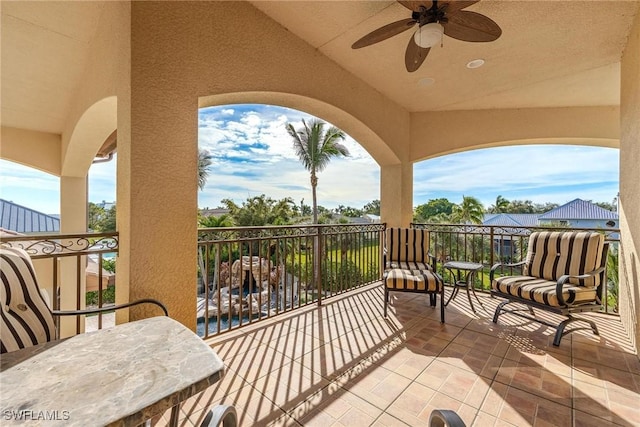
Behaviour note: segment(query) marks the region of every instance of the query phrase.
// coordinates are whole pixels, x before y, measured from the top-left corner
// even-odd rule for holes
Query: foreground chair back
[[[591,320],[581,317],[574,317],[575,313],[602,310],[601,289],[606,283],[605,270],[608,246],[602,234],[594,232],[555,232],[546,231],[532,233],[529,239],[526,260],[515,264],[495,264],[490,271],[491,295],[507,299],[496,308],[493,320],[495,324],[502,313],[511,313],[557,329],[553,344],[559,347],[562,337],[574,331],[589,328],[581,327],[564,330],[571,323],[578,321],[587,322],[595,335],[599,334],[596,324]],[[563,315],[567,319],[556,325],[535,317],[534,308]],[[497,270],[505,271],[505,267],[512,271],[514,267],[522,267],[522,274],[497,277]],[[510,309],[504,308],[511,303],[525,304],[527,313],[522,313],[523,309]]]
[[[163,304],[155,300],[146,299],[124,304],[94,309],[71,311],[52,311],[45,300],[38,285],[34,268],[30,256],[22,249],[1,247],[0,252],[0,353],[5,353],[47,342],[57,338],[54,316],[73,316],[111,311],[144,303],[149,303],[159,306],[167,316],[167,311]]]
[[[402,228],[387,228],[385,232],[384,262],[385,268],[383,280],[385,290],[384,295],[384,314],[386,318],[390,293],[395,291],[406,292],[424,293],[429,294],[431,306],[436,307],[436,296],[440,294],[441,322],[444,322],[444,281],[436,272],[435,257],[429,254],[429,231],[424,229]]]

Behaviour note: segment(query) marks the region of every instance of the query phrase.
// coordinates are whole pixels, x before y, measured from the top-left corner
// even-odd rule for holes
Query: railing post
[[[322,261],[321,257],[322,249],[322,236],[321,227],[316,225],[316,234],[314,237],[314,281],[316,286],[318,298],[317,299],[319,308],[322,304],[322,276],[321,271]]]
[[[494,227],[490,225],[490,261],[489,266],[493,266],[494,262],[494,250],[495,252],[494,243]],[[501,251],[501,247],[499,247],[500,252]]]

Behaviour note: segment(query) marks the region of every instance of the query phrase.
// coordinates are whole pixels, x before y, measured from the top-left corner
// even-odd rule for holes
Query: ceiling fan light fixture
[[[419,28],[414,35],[414,40],[417,45],[423,48],[430,48],[436,45],[441,42],[444,32],[444,27],[438,23],[434,22],[423,25]]]

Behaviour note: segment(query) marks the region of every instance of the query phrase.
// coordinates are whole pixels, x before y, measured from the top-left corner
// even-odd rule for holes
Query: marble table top
[[[224,370],[224,363],[197,335],[169,317],[153,317],[32,347],[3,355],[0,359],[0,424],[87,426],[123,426],[138,425],[155,415],[163,413],[168,409],[205,389],[220,379]]]

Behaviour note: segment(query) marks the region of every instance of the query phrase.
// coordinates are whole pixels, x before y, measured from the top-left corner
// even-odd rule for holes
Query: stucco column
[[[167,306],[170,316],[195,331],[196,324],[197,226],[197,155],[198,97],[181,71],[185,65],[180,55],[185,49],[167,50],[168,40],[176,36],[175,31],[162,31],[155,27],[163,18],[164,8],[155,16],[146,10],[154,6],[135,2],[131,6],[131,35],[130,104],[118,102],[118,229],[120,236],[120,258],[118,265],[118,287],[123,280],[129,288],[129,299],[152,298],[160,300]],[[129,310],[131,320],[160,314],[156,307],[146,306]],[[122,147],[120,142],[121,129],[129,133],[125,141],[126,147]],[[130,128],[121,128],[121,122],[130,124]]]
[[[60,181],[60,230],[61,234],[87,233],[87,177],[77,177],[61,176]],[[83,309],[85,305],[86,277],[84,273],[86,268],[86,257],[82,256],[80,260],[80,307],[77,306],[78,261],[76,257],[65,257],[59,258],[59,264],[60,308],[68,310]],[[75,335],[76,329],[76,318],[63,316],[60,320],[60,337]],[[80,332],[84,332],[84,315],[80,319]]]
[[[640,143],[640,76],[640,15],[637,15],[622,58],[621,75],[620,180],[620,210],[621,250],[619,260],[619,302],[621,319],[636,348],[640,350],[640,193],[637,189],[640,185]]]
[[[388,227],[408,227],[413,215],[413,163],[406,162],[401,164],[381,166],[380,182],[381,204],[381,221],[386,222]]]
[[[131,108],[131,146],[118,154],[118,179],[128,183],[122,190],[118,189],[118,230],[120,234],[120,257],[123,263],[118,263],[118,281],[127,281],[130,301],[144,298],[156,298],[167,306],[170,316],[195,331],[196,315],[197,161],[197,97],[189,106],[182,104],[162,90],[155,94],[144,85],[132,85]],[[146,306],[130,310],[131,320],[159,314],[157,309]]]

